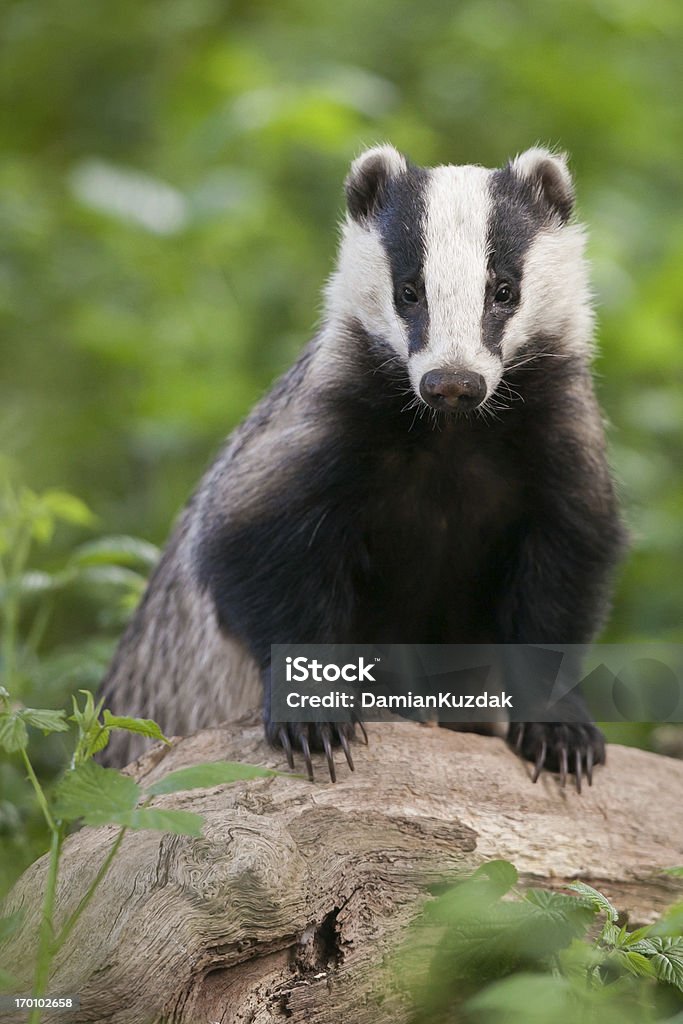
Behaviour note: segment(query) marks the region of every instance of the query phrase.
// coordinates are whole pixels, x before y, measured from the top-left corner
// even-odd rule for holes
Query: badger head
[[[491,170],[475,166],[416,167],[389,145],[369,149],[353,162],[346,184],[347,209],[338,264],[327,291],[329,319],[360,323],[366,334],[386,348],[405,368],[416,396],[434,409],[466,411],[491,402],[506,372],[550,338],[554,348],[589,354],[592,324],[581,228],[568,223],[573,205],[573,187],[565,158],[538,147],[520,154],[503,169]]]

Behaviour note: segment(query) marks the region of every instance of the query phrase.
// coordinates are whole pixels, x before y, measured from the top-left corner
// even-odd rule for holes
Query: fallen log
[[[594,785],[580,794],[548,773],[532,786],[529,766],[514,757],[502,740],[406,723],[369,726],[370,746],[354,745],[355,773],[338,763],[338,784],[327,783],[322,757],[316,757],[318,783],[288,774],[156,798],[155,806],[191,809],[206,818],[202,839],[132,831],[126,837],[106,879],[54,964],[49,993],[79,994],[81,1008],[72,1021],[123,1024],[206,1022],[399,1024],[409,1016],[409,995],[381,969],[421,908],[430,885],[455,879],[488,858],[506,858],[516,865],[524,882],[557,888],[579,877],[604,892],[633,923],[648,923],[681,893],[681,881],[661,873],[663,868],[683,863],[683,763],[635,749],[610,746],[608,766],[596,770]],[[285,769],[284,759],[264,743],[260,726],[251,719],[175,740],[171,748],[158,747],[126,769],[139,781],[149,785],[170,771],[204,761],[227,759]],[[58,886],[57,925],[71,913],[106,855],[116,828],[83,829],[66,841]],[[24,907],[23,927],[0,956],[29,991],[46,863],[44,857],[25,872],[6,901],[5,914]]]

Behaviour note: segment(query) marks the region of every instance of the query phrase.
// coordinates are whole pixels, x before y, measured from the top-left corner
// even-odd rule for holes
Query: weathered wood
[[[370,747],[353,746],[357,769],[353,775],[337,757],[339,782],[330,785],[318,757],[319,782],[313,785],[301,777],[276,777],[157,798],[158,806],[192,809],[205,815],[206,827],[201,840],[143,832],[128,834],[102,890],[75,928],[69,948],[57,961],[49,991],[80,994],[82,1010],[73,1020],[138,1024],[150,1021],[274,1024],[284,1022],[395,1024],[407,1019],[407,997],[395,985],[390,991],[379,968],[418,912],[429,884],[450,879],[488,858],[501,857],[513,860],[525,880],[555,887],[580,877],[606,892],[634,922],[648,922],[681,891],[678,881],[660,873],[663,867],[683,863],[683,763],[633,749],[609,747],[609,765],[596,771],[595,785],[581,796],[549,774],[532,786],[528,769],[498,739],[400,723],[369,726]],[[129,769],[139,781],[149,784],[171,770],[205,760],[230,759],[284,768],[283,760],[263,743],[260,725],[252,721],[203,732],[148,755]],[[71,912],[105,855],[116,829],[83,829],[66,843],[58,893],[59,918]],[[26,908],[25,924],[10,949],[14,968],[28,989],[45,858],[24,873],[4,909]]]

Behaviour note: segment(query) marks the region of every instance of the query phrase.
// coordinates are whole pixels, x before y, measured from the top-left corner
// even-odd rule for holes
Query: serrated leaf
[[[207,788],[242,780],[282,774],[271,769],[231,762],[218,761],[204,764],[195,765],[172,772],[165,776],[146,790],[146,795],[158,795],[199,788]]]
[[[595,889],[585,883],[579,881],[569,884],[568,888],[577,892],[584,897],[599,911],[604,912],[607,916],[609,921],[616,922],[618,915],[618,911],[610,901],[605,896]]]
[[[201,815],[186,811],[151,808],[139,808],[104,818],[99,822],[93,819],[88,824],[100,824],[115,823],[136,830],[146,829],[172,833],[181,835],[200,836],[204,825],[204,820]]]
[[[20,717],[28,724],[40,729],[45,733],[63,732],[68,731],[69,727],[64,710],[56,710],[25,708],[19,712]]]
[[[535,888],[527,890],[524,894],[524,900],[532,905],[536,913],[550,922],[558,929],[569,929],[569,933],[576,937],[583,936],[595,918],[595,911],[592,905],[583,898],[549,890]]]
[[[94,566],[114,563],[126,566],[142,565],[149,570],[159,562],[160,550],[154,545],[141,539],[129,536],[110,536],[91,541],[78,547],[72,556],[71,563],[80,566]]]
[[[608,961],[616,964],[633,976],[638,977],[651,977],[656,976],[656,971],[651,960],[641,953],[634,950],[616,949],[610,953]]]
[[[110,711],[105,709],[103,713],[103,721],[105,726],[109,728],[116,728],[135,733],[170,744],[170,740],[163,734],[157,723],[150,719],[146,719],[123,716],[115,716]]]
[[[67,772],[57,786],[55,794],[55,815],[59,818],[70,821],[83,818],[86,824],[98,825],[108,822],[117,822],[117,816],[125,813],[135,808],[141,796],[140,787],[133,779],[118,772],[113,769],[105,768],[92,761],[88,761]]]
[[[683,937],[678,936],[672,937],[653,936],[648,941],[654,945],[655,952],[650,959],[658,980],[671,984],[683,991]]]
[[[28,734],[25,723],[16,713],[0,713],[0,746],[9,753],[13,753],[25,748],[28,743]]]
[[[625,948],[634,947],[638,943],[647,940],[652,933],[652,927],[648,925],[637,929],[632,932],[626,934],[623,940],[623,945]]]

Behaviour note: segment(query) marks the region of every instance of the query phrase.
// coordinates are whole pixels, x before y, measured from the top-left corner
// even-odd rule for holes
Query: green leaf
[[[72,821],[83,818],[86,824],[97,825],[109,822],[118,823],[117,816],[133,810],[139,801],[141,794],[140,788],[133,779],[109,768],[105,768],[92,761],[88,761],[67,772],[56,788],[54,810],[57,817],[68,821]]]
[[[63,575],[59,574],[52,575],[43,571],[30,570],[11,580],[0,588],[0,599],[15,598],[23,599],[37,597],[61,589],[67,581]]]
[[[142,593],[147,583],[146,577],[126,567],[115,565],[97,565],[93,566],[86,566],[78,571],[78,581],[92,585],[112,587],[124,587],[137,593]]]
[[[208,788],[241,780],[278,775],[283,773],[262,767],[230,762],[218,761],[183,768],[168,774],[146,790],[146,795],[157,795],[198,788]]]
[[[655,952],[650,959],[658,980],[670,983],[683,991],[683,937],[654,936],[648,940],[655,948]]]
[[[626,934],[621,944],[625,948],[633,947],[637,944],[647,939],[652,933],[652,927],[648,925],[637,929],[632,932]]]
[[[609,954],[608,962],[615,963],[628,973],[636,977],[651,977],[656,976],[656,972],[650,959],[640,952],[634,950],[616,949]]]
[[[127,536],[110,536],[91,541],[78,547],[72,556],[71,563],[80,566],[94,566],[114,563],[130,567],[140,565],[144,566],[147,570],[154,568],[160,558],[160,550],[154,545],[138,538]]]
[[[518,873],[515,867],[509,862],[501,859],[487,862],[479,866],[472,876],[474,878],[484,876],[491,882],[496,890],[502,895],[510,890],[518,882]]]
[[[90,824],[98,824],[113,823],[123,825],[135,830],[147,829],[184,835],[201,836],[204,823],[202,816],[188,811],[151,808],[140,808],[120,813],[99,822],[91,821]]]
[[[618,917],[618,911],[610,901],[602,894],[595,889],[585,883],[579,881],[568,885],[568,888],[577,892],[584,897],[599,911],[603,912],[607,915],[609,922],[616,922]]]
[[[170,744],[170,740],[162,733],[160,728],[157,723],[150,719],[146,719],[113,715],[110,711],[105,709],[103,713],[103,723],[108,728],[116,728],[135,733]]]
[[[45,734],[50,733],[68,731],[69,727],[64,710],[56,710],[25,708],[18,713],[26,724],[31,725],[42,730]]]
[[[665,873],[671,875],[675,877],[683,877],[683,866],[672,867],[663,869]]]
[[[83,501],[73,495],[59,490],[49,490],[40,496],[40,502],[55,518],[74,525],[87,526],[93,525],[97,521],[96,517]]]
[[[525,902],[531,904],[537,914],[543,918],[559,932],[563,931],[575,937],[583,936],[595,919],[595,908],[580,897],[544,889],[534,888],[526,891],[523,898]]]
[[[0,746],[9,753],[15,752],[25,748],[28,743],[28,733],[25,724],[18,714],[4,712],[0,714]]]
[[[562,1021],[568,1018],[572,1003],[572,996],[569,984],[565,979],[550,976],[521,972],[512,976],[487,986],[465,1004],[468,1010],[487,1014],[486,1019],[505,1020],[506,1024],[518,1024],[541,1021],[545,1023],[550,1020]]]

